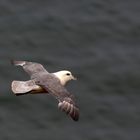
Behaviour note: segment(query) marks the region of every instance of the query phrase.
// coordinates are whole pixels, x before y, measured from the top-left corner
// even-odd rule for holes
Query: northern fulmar
[[[16,66],[22,66],[22,67],[26,73],[27,72],[30,77],[31,80],[25,81],[16,81],[14,80],[11,85],[12,91],[13,91],[15,95],[32,94],[45,93],[50,94],[55,97],[58,101],[58,108],[62,111],[63,111],[75,121],[78,121],[79,117],[79,109],[75,103],[74,96],[68,92],[66,88],[64,87],[68,81],[72,80],[76,80],[76,79],[72,74],[70,71],[64,70],[53,73],[49,73],[41,64],[33,62],[23,61],[12,61],[12,64]]]

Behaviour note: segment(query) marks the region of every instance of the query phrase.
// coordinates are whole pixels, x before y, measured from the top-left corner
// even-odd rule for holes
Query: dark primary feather
[[[49,91],[49,93],[53,96],[59,101],[58,106],[59,109],[63,111],[73,119],[73,120],[78,121],[79,117],[79,110],[75,103],[74,98],[74,96],[67,91],[65,87],[61,85],[60,81],[52,74],[49,74],[45,75],[39,75],[39,76],[36,80],[36,84],[40,85],[41,86],[48,91]]]
[[[65,114],[69,114],[67,115],[71,116],[72,119],[76,121],[78,121],[79,117],[79,110],[73,103],[69,103],[67,100],[67,99],[70,100],[70,98],[66,98],[68,99],[64,98],[64,100],[61,102],[59,102],[58,107],[59,109],[65,112],[67,113]]]

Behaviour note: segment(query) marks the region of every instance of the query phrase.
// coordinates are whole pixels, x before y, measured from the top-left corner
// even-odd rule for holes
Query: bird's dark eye
[[[68,76],[71,74],[69,73],[65,74]]]

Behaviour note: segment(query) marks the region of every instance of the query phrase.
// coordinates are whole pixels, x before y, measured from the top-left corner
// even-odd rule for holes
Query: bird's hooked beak
[[[77,78],[72,75],[72,80],[77,80]]]

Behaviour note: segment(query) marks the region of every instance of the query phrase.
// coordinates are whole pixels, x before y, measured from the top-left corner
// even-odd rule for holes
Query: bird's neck
[[[65,86],[67,82],[59,73],[60,72],[54,72],[56,73],[52,73],[60,80],[60,83],[64,86]]]

